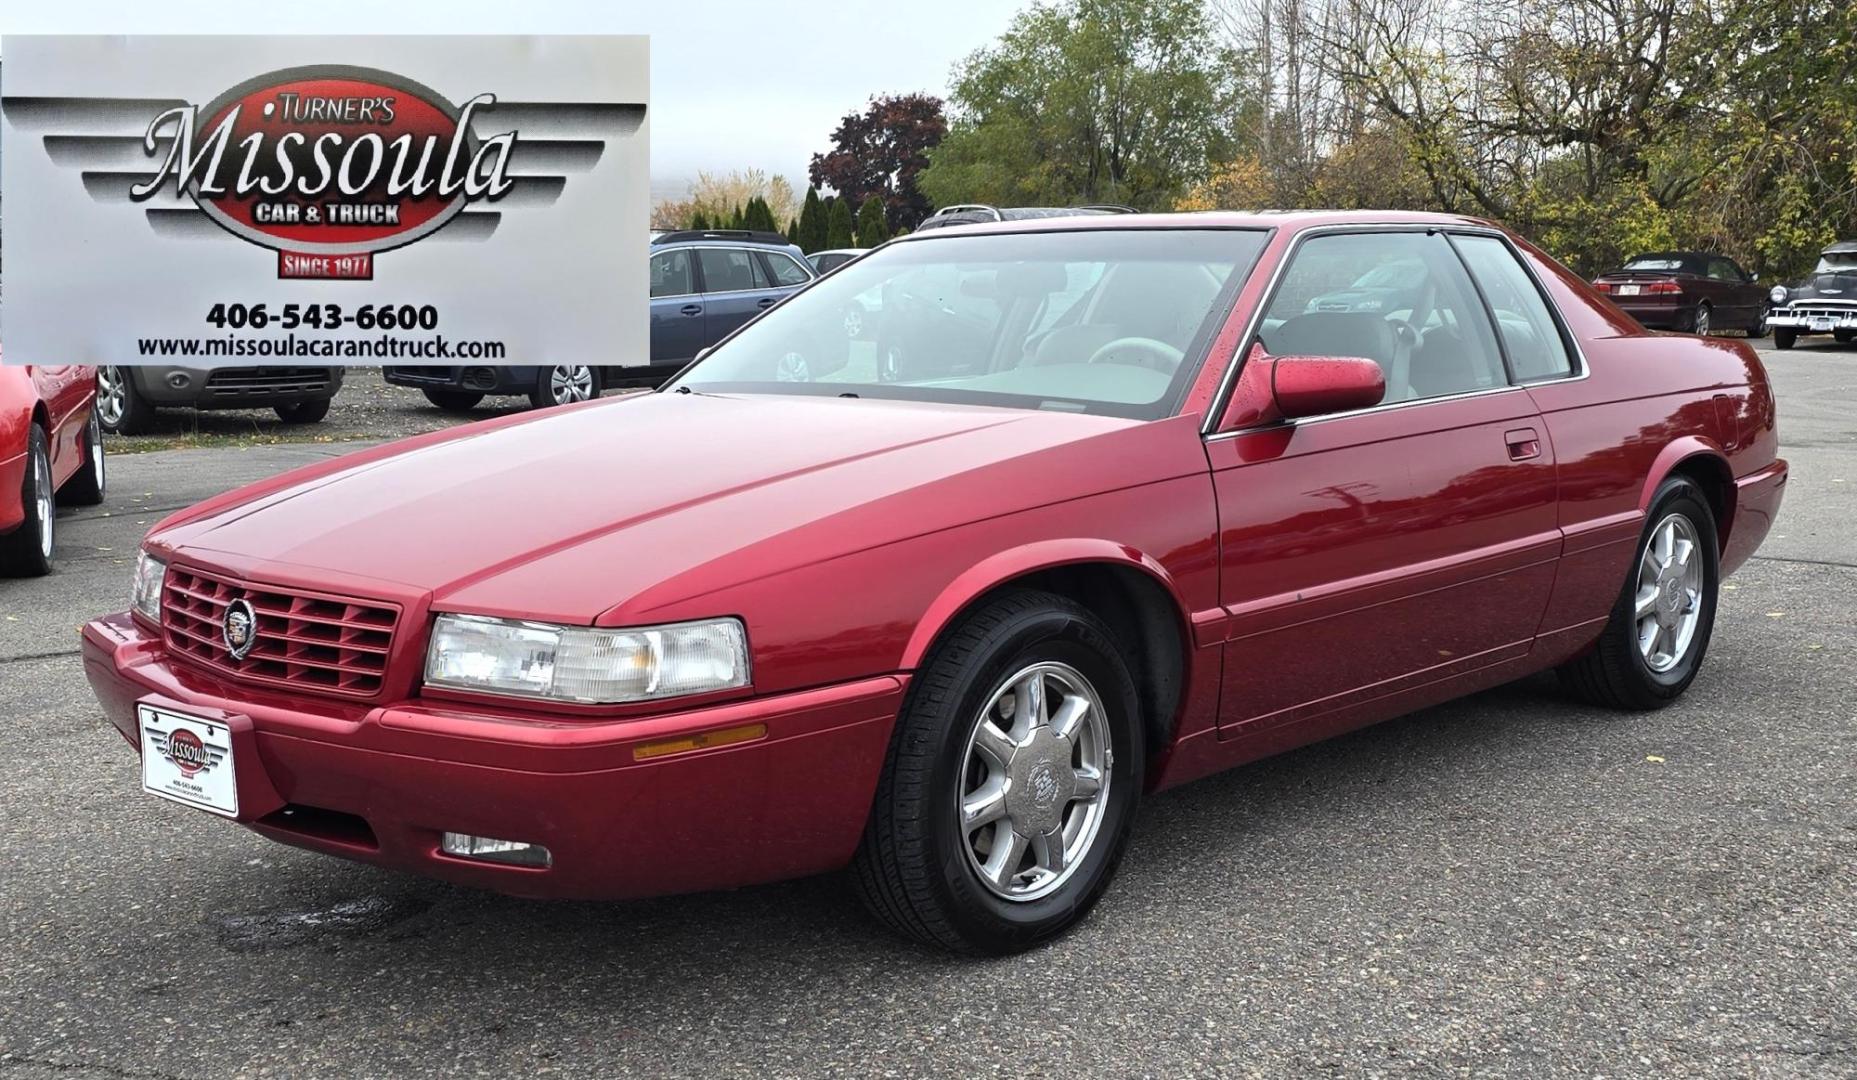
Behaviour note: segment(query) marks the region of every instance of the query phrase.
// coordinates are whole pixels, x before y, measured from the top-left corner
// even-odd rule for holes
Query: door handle
[[[757,301],[757,306],[764,309],[772,305],[777,302],[777,298],[771,297],[765,297]]]
[[[681,314],[688,316],[693,316],[701,314],[703,309],[701,305],[697,304],[686,304],[679,309]]]
[[[1539,457],[1541,452],[1539,436],[1534,427],[1508,430],[1504,435],[1511,460],[1521,461]]]

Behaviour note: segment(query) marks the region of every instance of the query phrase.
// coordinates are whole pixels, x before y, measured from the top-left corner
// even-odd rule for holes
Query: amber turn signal
[[[767,730],[765,723],[757,723],[673,738],[642,743],[635,746],[632,752],[636,762],[671,755],[754,741],[765,737]]]

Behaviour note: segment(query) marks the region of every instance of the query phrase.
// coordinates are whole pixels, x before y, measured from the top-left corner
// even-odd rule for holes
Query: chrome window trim
[[[1296,233],[1284,255],[1273,269],[1260,301],[1248,319],[1239,344],[1202,422],[1201,437],[1210,442],[1257,430],[1364,415],[1382,411],[1522,389],[1531,386],[1580,381],[1590,376],[1590,367],[1579,344],[1527,258],[1500,229],[1472,224],[1407,222],[1367,222],[1313,226]],[[1259,331],[1263,317],[1276,295],[1285,270],[1294,260],[1305,240],[1318,236],[1371,232],[1415,232],[1496,237],[1516,260],[1535,287],[1556,326],[1576,370],[1570,373],[1457,394],[1388,403],[1326,416],[1284,421],[1221,432],[1216,428],[1228,406],[1237,379]]]

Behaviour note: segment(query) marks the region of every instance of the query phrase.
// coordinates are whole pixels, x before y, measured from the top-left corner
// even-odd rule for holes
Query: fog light
[[[450,832],[445,832],[442,839],[441,850],[448,855],[520,866],[546,867],[551,865],[552,857],[547,848],[539,845]]]
[[[191,376],[185,372],[175,371],[168,374],[167,381],[172,389],[179,390],[185,390],[191,383]]]

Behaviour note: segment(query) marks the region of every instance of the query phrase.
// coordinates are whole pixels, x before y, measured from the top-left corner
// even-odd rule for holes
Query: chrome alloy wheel
[[[1699,336],[1708,336],[1711,332],[1711,314],[1707,304],[1699,307],[1694,318],[1694,324],[1693,333]]]
[[[1033,664],[1008,677],[991,696],[968,736],[959,783],[959,830],[971,869],[991,893],[1010,901],[1027,903],[1061,888],[1087,856],[1102,826],[1114,759],[1108,720],[1099,695],[1080,672],[1066,664],[1048,661]]]
[[[53,553],[55,520],[54,494],[48,456],[42,452],[32,455],[31,466],[34,490],[33,494],[38,520],[40,552],[43,557],[49,559]]]
[[[557,366],[550,369],[549,378],[549,391],[554,404],[561,405],[589,400],[593,395],[593,374],[591,368],[583,365]]]
[[[1648,669],[1661,675],[1675,668],[1687,655],[1701,619],[1704,564],[1695,527],[1686,516],[1676,512],[1665,517],[1654,529],[1640,561],[1634,607],[1639,649]]]
[[[86,447],[93,473],[96,479],[99,490],[103,490],[105,479],[105,454],[103,442],[103,424],[97,410],[93,408],[86,430]]]
[[[103,366],[98,371],[98,388],[96,409],[101,415],[103,424],[113,428],[121,422],[126,408],[127,382],[128,376],[122,368],[114,366]]]

